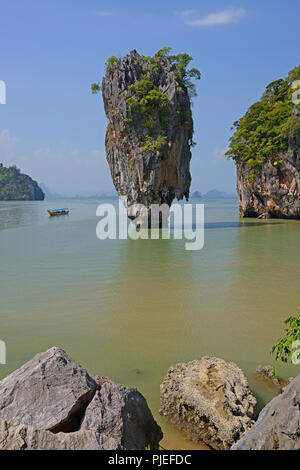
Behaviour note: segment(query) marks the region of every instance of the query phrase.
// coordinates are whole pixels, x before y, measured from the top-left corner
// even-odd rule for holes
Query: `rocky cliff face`
[[[237,171],[237,188],[239,199],[240,213],[242,217],[267,217],[300,219],[300,110],[293,90],[299,88],[300,66],[291,71],[286,79],[281,79],[268,85],[260,101],[251,106],[243,118],[235,123],[236,131],[230,142],[230,147],[227,155],[235,160]]]
[[[255,178],[254,182],[250,183],[251,178],[249,164],[237,161],[236,163],[237,175],[237,189],[239,197],[239,201],[240,213],[242,217],[267,217],[300,219],[300,138],[297,143],[298,149],[291,146],[287,152],[279,154],[278,159],[282,162],[279,166],[268,160],[263,163],[259,173]]]
[[[120,196],[127,196],[127,214],[132,218],[137,217],[133,205],[139,203],[149,206],[153,204],[171,204],[174,198],[181,199],[188,199],[191,180],[190,167],[193,126],[190,101],[187,89],[179,80],[175,65],[169,60],[163,57],[145,58],[133,50],[127,56],[108,65],[102,84],[102,93],[108,124],[106,134],[106,154],[115,188]]]

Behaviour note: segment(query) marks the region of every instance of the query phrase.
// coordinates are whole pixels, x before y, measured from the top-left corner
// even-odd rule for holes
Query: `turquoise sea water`
[[[300,222],[280,220],[239,220],[237,199],[201,199],[191,201],[205,204],[205,245],[202,251],[185,251],[183,240],[98,240],[96,236],[96,208],[101,202],[118,204],[117,199],[105,200],[88,199],[35,202],[0,202],[0,271],[1,309],[0,338],[7,344],[7,366],[0,366],[0,377],[3,377],[31,358],[36,353],[55,345],[63,348],[92,374],[106,375],[128,386],[136,386],[146,397],[154,415],[161,425],[165,434],[163,446],[167,448],[193,448],[197,447],[159,417],[159,387],[170,365],[211,355],[236,362],[247,374],[251,388],[257,397],[261,408],[277,391],[266,388],[252,376],[258,364],[274,364],[268,351],[282,333],[284,319],[296,310],[300,301]],[[72,210],[69,216],[49,218],[46,211],[56,207],[68,207]],[[299,366],[278,366],[280,374],[285,378],[300,372]]]

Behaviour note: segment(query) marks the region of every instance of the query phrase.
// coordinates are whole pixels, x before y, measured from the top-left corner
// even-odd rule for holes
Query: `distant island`
[[[201,198],[199,197],[208,198],[235,198],[237,197],[235,193],[233,193],[231,194],[221,190],[213,189],[204,194],[198,191],[196,191],[190,196],[193,198]]]
[[[22,200],[26,201],[31,200],[44,200],[45,194],[39,186],[37,182],[33,180],[30,176],[21,173],[21,172],[16,166],[4,167],[2,163],[0,163],[0,200],[4,201],[17,200]]]

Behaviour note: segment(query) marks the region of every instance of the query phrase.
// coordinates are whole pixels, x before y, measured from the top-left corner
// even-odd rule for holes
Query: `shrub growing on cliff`
[[[91,86],[92,95],[93,94],[98,94],[100,92],[101,88],[99,83],[93,83]]]
[[[106,63],[105,64],[107,73],[108,72],[112,72],[115,64],[117,63],[119,59],[115,56],[111,56],[111,57],[107,59]]]
[[[166,62],[173,64],[178,84],[178,92],[180,92],[180,87],[186,89],[192,97],[196,95],[193,79],[200,79],[200,72],[196,69],[186,70],[193,57],[185,53],[171,56],[169,47],[164,47],[152,57],[140,57],[138,62],[142,70],[141,79],[133,85],[129,86],[125,94],[127,113],[126,121],[133,124],[139,133],[139,128],[145,128],[149,131],[141,140],[142,150],[158,150],[167,144],[167,130],[171,120],[168,109],[170,103],[167,95],[158,88],[155,84],[156,79],[162,68],[162,64]],[[180,124],[186,126],[186,128],[191,130],[193,129],[191,113],[182,117]],[[158,123],[160,127],[160,131],[158,135],[154,135]]]
[[[288,318],[284,322],[287,326],[284,331],[284,335],[273,347],[271,351],[275,356],[276,360],[277,361],[281,360],[282,362],[287,363],[290,357],[294,356],[296,360],[300,359],[300,307],[297,314]]]
[[[293,115],[293,107],[292,96],[293,90],[292,85],[294,81],[300,79],[300,66],[292,70],[286,79],[281,79],[273,82],[268,85],[260,101],[252,105],[241,119],[234,123],[235,132],[230,141],[229,149],[226,155],[231,158],[248,164],[251,169],[252,177],[256,175],[264,161],[270,159],[273,163],[278,162],[278,156],[281,152],[285,152],[293,142],[299,141],[300,133],[300,125],[299,118]]]

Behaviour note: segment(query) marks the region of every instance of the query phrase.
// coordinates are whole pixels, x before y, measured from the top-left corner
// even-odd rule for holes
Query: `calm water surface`
[[[192,449],[201,447],[189,442],[183,434],[164,422],[159,416],[159,387],[170,365],[211,355],[234,361],[244,370],[261,407],[276,394],[274,390],[266,388],[252,376],[258,364],[273,364],[269,351],[272,345],[282,333],[283,321],[289,314],[295,312],[300,301],[300,221],[239,221],[237,201],[233,199],[206,200],[202,199],[192,201],[205,204],[205,248],[201,251],[184,251],[184,240],[99,241],[96,237],[96,207],[101,202],[116,202],[90,199],[35,202],[0,202],[0,269],[1,311],[0,336],[7,344],[7,366],[0,366],[0,378],[5,376],[31,358],[35,354],[55,345],[63,348],[94,375],[106,375],[128,386],[136,386],[145,396],[165,435],[162,445],[166,448]],[[69,207],[72,211],[68,217],[48,218],[46,210],[53,207]],[[284,378],[300,373],[299,366],[283,366],[278,369]]]

